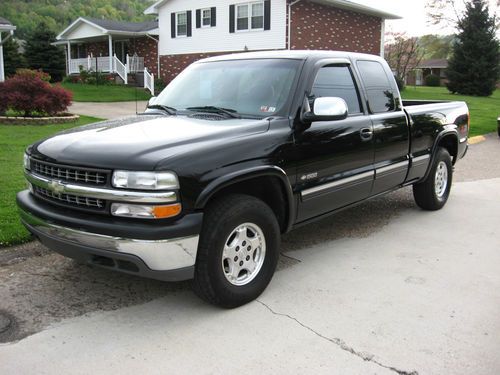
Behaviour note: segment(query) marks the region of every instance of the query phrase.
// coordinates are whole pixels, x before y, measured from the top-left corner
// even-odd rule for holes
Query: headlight
[[[28,154],[24,153],[23,162],[24,167],[26,170],[30,170],[30,159]]]
[[[142,172],[117,170],[113,174],[112,181],[112,185],[117,188],[125,188],[143,190],[160,190],[179,189],[179,184],[177,176],[171,172]]]
[[[128,204],[120,203],[113,203],[111,206],[111,211],[112,215],[117,216],[135,218],[156,219],[160,219],[172,217],[178,215],[181,211],[181,204],[179,203],[174,204],[157,206],[147,205]]]

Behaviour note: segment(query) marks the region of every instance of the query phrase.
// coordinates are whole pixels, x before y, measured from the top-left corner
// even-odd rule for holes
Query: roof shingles
[[[158,28],[158,21],[134,22],[117,21],[87,17],[82,17],[82,18],[103,28],[109,31],[132,32],[144,32],[152,30]]]

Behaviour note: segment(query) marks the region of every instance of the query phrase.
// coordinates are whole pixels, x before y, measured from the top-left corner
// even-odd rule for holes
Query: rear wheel
[[[450,193],[452,182],[453,169],[449,152],[443,148],[439,148],[436,153],[436,156],[429,174],[425,180],[417,184],[413,185],[413,193],[415,201],[419,207],[425,210],[440,210],[446,203]]]
[[[226,198],[216,201],[207,208],[199,244],[194,281],[193,282],[194,291],[203,299],[213,304],[229,308],[240,306],[258,297],[269,283],[274,273],[279,255],[280,231],[278,223],[272,210],[262,201],[254,197],[243,195],[231,195]]]

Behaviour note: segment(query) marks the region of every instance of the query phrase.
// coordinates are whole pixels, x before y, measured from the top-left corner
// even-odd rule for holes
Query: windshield
[[[214,110],[214,107],[224,109],[241,115],[265,117],[280,112],[287,101],[300,64],[299,60],[273,59],[253,59],[251,60],[238,60],[222,61],[194,64],[187,68],[166,87],[157,98],[154,104],[166,106],[180,110]]]

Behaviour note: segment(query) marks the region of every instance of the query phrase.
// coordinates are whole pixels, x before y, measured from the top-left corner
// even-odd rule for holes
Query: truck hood
[[[101,122],[69,130],[34,144],[30,151],[34,157],[48,161],[58,163],[103,168],[117,168],[143,170],[153,170],[159,162],[201,148],[209,149],[211,144],[222,145],[231,139],[266,132],[269,126],[269,121],[264,119],[232,119],[210,120],[180,116],[139,115],[132,117],[116,120]]]

